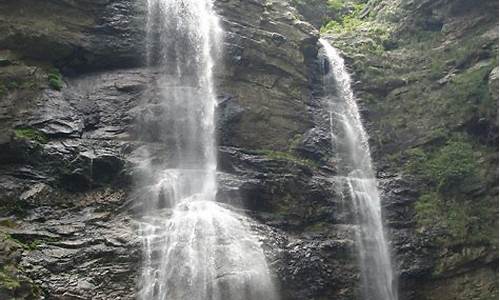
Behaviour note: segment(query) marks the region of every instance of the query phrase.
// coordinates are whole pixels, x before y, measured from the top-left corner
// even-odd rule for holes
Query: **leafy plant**
[[[406,152],[409,157],[409,161],[406,167],[407,172],[422,176],[436,187],[438,191],[448,191],[455,187],[459,187],[466,181],[473,181],[477,179],[479,167],[476,161],[473,148],[471,144],[464,141],[456,140],[450,141],[436,152],[428,154],[422,148],[415,148]]]
[[[63,87],[63,82],[61,73],[57,69],[53,69],[48,75],[49,86],[53,89],[56,90],[60,91]]]
[[[328,5],[329,9],[333,11],[337,11],[343,8],[344,6],[344,4],[342,0],[328,0]]]

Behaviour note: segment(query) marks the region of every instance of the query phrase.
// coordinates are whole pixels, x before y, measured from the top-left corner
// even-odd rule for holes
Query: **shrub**
[[[471,144],[459,141],[454,141],[449,143],[445,146],[426,163],[425,175],[436,183],[439,190],[448,190],[452,187],[461,185],[467,179],[473,180],[478,174],[478,167],[474,158],[474,153]]]
[[[413,174],[421,176],[433,184],[434,184],[438,191],[449,191],[455,187],[459,187],[467,181],[473,182],[477,179],[479,167],[475,159],[474,151],[471,144],[464,141],[450,141],[444,146],[438,150],[428,154],[422,148],[415,148],[406,152],[409,158],[409,161],[406,167],[406,171]]]
[[[337,11],[341,10],[343,8],[344,4],[342,0],[328,0],[328,5],[329,9],[336,12]]]
[[[436,192],[430,192],[421,195],[415,205],[416,219],[419,226],[437,228],[445,230],[447,236],[439,235],[439,241],[446,244],[454,244],[466,242],[471,243],[472,242],[498,244],[498,231],[494,228],[498,228],[497,219],[497,210],[491,209],[490,199],[480,199],[473,201],[467,201],[461,197],[451,198],[444,198],[449,197]]]
[[[49,86],[53,89],[56,90],[60,91],[62,89],[63,85],[62,75],[60,73],[57,69],[53,69],[48,75]]]

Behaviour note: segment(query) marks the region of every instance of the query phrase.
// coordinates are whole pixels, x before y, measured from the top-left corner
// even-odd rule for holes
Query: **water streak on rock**
[[[144,244],[144,262],[138,297],[145,300],[163,299],[190,300],[230,299],[239,300],[264,299],[277,299],[260,242],[251,232],[246,218],[217,203],[215,128],[214,124],[216,100],[212,71],[220,51],[222,31],[213,8],[212,0],[148,0],[147,37],[147,59],[152,71],[151,98],[137,112],[138,132],[149,145],[145,152],[152,153],[157,145],[164,145],[167,149],[162,163],[154,161],[155,157],[145,160],[139,168],[142,175],[140,191],[144,209],[144,217],[140,228]]]
[[[345,67],[344,62],[338,51],[325,40],[319,39],[323,47],[326,59],[324,77],[325,96],[330,106],[330,118],[332,142],[337,156],[338,170],[344,178],[352,201],[358,227],[357,238],[364,299],[377,300],[397,300],[397,285],[393,272],[389,249],[385,235],[382,218],[380,198],[372,163],[367,134],[364,129],[361,121],[358,108],[351,85],[351,78]]]

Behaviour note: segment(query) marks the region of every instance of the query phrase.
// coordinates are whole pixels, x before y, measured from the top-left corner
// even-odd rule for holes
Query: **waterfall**
[[[330,45],[326,40],[320,39],[326,58],[324,79],[325,93],[330,109],[330,118],[332,142],[337,154],[337,166],[341,176],[343,175],[351,198],[356,219],[359,229],[356,234],[364,299],[375,300],[397,300],[397,284],[393,273],[390,252],[385,235],[382,219],[380,198],[371,158],[367,134],[364,129],[361,121],[356,101],[351,86],[351,78],[345,67],[344,62],[337,50]]]
[[[164,160],[151,158],[143,161],[139,167],[141,174],[139,194],[144,211],[140,229],[144,247],[144,257],[137,299],[150,300],[224,300],[277,299],[263,251],[259,241],[251,232],[248,219],[215,201],[217,191],[216,176],[215,116],[216,96],[214,89],[213,69],[220,53],[222,31],[211,0],[148,0],[146,48],[148,63],[156,80],[151,85],[154,91],[138,113],[138,131],[141,137],[150,143],[145,152],[150,153],[165,148]]]

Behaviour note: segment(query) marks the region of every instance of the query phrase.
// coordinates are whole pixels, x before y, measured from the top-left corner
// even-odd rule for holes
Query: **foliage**
[[[462,185],[467,180],[473,181],[477,179],[479,167],[476,161],[474,151],[471,144],[464,141],[450,141],[443,147],[436,152],[429,155],[420,148],[413,149],[407,152],[410,158],[407,167],[407,171],[422,176],[437,188],[438,191],[449,191],[454,188]]]
[[[490,199],[485,199],[472,202],[460,196],[453,197],[445,199],[443,194],[436,192],[430,192],[422,194],[415,205],[416,219],[419,226],[426,228],[430,227],[444,229],[448,236],[439,236],[439,241],[444,244],[471,243],[484,243],[497,244],[498,236],[496,229],[498,225],[494,224],[497,217],[497,211],[491,208]]]
[[[474,144],[463,139],[453,138],[442,146],[425,150],[421,148],[415,148],[407,152],[409,162],[406,167],[406,171],[421,177],[429,183],[430,187],[422,193],[415,205],[416,221],[420,227],[444,230],[447,235],[439,235],[438,240],[446,245],[461,243],[486,243],[495,244],[498,239],[497,231],[491,228],[496,228],[497,210],[491,208],[491,204],[495,201],[488,195],[474,196],[469,193],[483,186],[485,179],[481,177],[481,166],[474,150]]]
[[[17,138],[21,138],[35,141],[39,143],[44,144],[48,142],[48,138],[47,135],[42,132],[35,129],[29,128],[19,128],[14,130],[15,135]]]
[[[63,86],[63,82],[61,73],[56,69],[54,69],[49,72],[48,77],[49,85],[52,89],[60,91],[61,90]]]
[[[333,11],[337,11],[343,8],[344,6],[344,1],[342,0],[328,0],[327,4],[328,4],[329,9]]]
[[[471,145],[468,143],[457,141],[459,142],[450,142],[428,161],[425,173],[428,177],[433,179],[437,184],[438,190],[446,190],[461,184],[466,180],[470,180],[477,176],[478,168],[476,161],[474,158],[474,152]]]
[[[454,97],[466,100],[470,104],[474,106],[476,112],[481,117],[491,118],[494,117],[496,118],[495,113],[498,109],[498,104],[490,95],[488,85],[488,75],[497,63],[496,59],[490,64],[470,70],[453,78],[451,89]]]
[[[0,286],[9,290],[13,290],[19,288],[20,286],[20,282],[10,273],[5,267],[1,267],[3,268],[0,268]]]
[[[361,27],[362,26],[367,24],[367,22],[360,19],[359,16],[360,13],[365,6],[362,4],[355,4],[353,11],[349,14],[343,16],[338,20],[332,20],[325,24],[321,29],[321,33],[334,32],[338,33],[343,32],[351,32]],[[331,2],[336,3],[336,1]],[[333,4],[334,6],[338,4]]]

